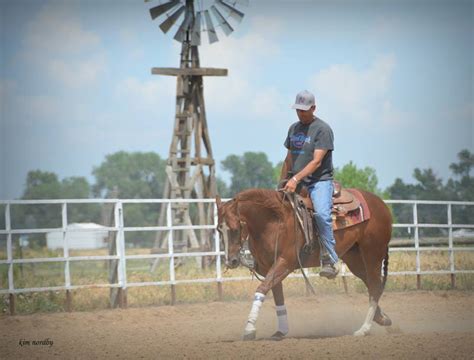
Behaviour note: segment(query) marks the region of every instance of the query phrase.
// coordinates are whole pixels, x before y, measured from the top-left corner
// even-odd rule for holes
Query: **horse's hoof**
[[[369,334],[370,329],[368,329],[364,327],[361,328],[353,333],[353,335],[357,337],[361,337],[365,336]]]
[[[374,322],[375,322],[381,326],[391,326],[392,324],[392,322],[390,318],[385,314],[380,314],[382,315],[376,316],[374,318]]]
[[[279,331],[275,332],[270,338],[271,340],[276,341],[281,341],[285,336],[286,335]]]
[[[255,340],[256,336],[256,331],[251,331],[249,332],[244,332],[243,339],[244,341]]]

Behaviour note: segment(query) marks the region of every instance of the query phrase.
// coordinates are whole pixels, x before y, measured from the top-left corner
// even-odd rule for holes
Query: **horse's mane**
[[[282,199],[283,197],[282,193],[275,190],[267,189],[248,189],[237,194],[235,198],[238,202],[250,202],[261,206],[269,210],[274,213],[277,217],[283,218],[285,214],[286,207]]]

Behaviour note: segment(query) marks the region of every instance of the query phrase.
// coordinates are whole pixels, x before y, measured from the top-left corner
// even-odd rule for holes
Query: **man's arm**
[[[283,162],[282,169],[281,167],[280,181],[286,179],[288,171],[288,170],[292,168],[292,161],[290,151],[288,150],[286,157]]]
[[[285,187],[286,191],[294,192],[298,183],[304,178],[309,175],[313,173],[318,168],[321,166],[322,161],[328,150],[326,149],[316,149],[313,154],[313,158],[301,171],[294,175],[292,179],[289,180]]]

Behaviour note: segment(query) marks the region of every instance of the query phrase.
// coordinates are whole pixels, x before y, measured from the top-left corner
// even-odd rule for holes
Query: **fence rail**
[[[0,294],[8,294],[10,298],[10,313],[15,313],[15,295],[21,293],[66,290],[66,300],[70,301],[70,290],[89,288],[119,288],[125,296],[126,305],[126,289],[130,287],[153,286],[171,286],[172,304],[176,299],[175,286],[179,284],[208,283],[217,283],[219,298],[222,298],[222,282],[250,280],[252,276],[240,277],[222,277],[221,255],[225,254],[220,249],[220,238],[215,226],[217,222],[217,210],[214,199],[146,199],[142,200],[102,199],[60,199],[58,200],[22,200],[0,201],[0,206],[4,207],[5,228],[0,230],[0,235],[6,235],[6,246],[7,258],[0,261],[0,265],[8,265],[8,288],[0,289]],[[451,284],[455,286],[456,274],[474,274],[473,269],[455,269],[454,253],[460,251],[474,251],[471,241],[465,246],[454,246],[453,229],[474,229],[474,224],[455,224],[452,220],[452,206],[474,206],[474,202],[395,200],[387,200],[386,204],[403,204],[412,205],[413,223],[394,223],[393,228],[414,228],[413,247],[391,247],[389,252],[416,252],[415,270],[406,271],[389,272],[390,275],[416,275],[419,289],[421,275],[450,274]],[[113,204],[114,226],[102,227],[101,231],[116,232],[115,254],[111,255],[71,256],[66,234],[76,232],[98,231],[95,229],[68,229],[68,204]],[[63,256],[46,258],[13,258],[12,236],[22,234],[42,234],[50,232],[61,232],[63,239]],[[60,262],[64,263],[64,285],[44,287],[16,288],[14,278],[14,264]],[[46,205],[56,204],[61,205],[61,227],[33,229],[13,229],[11,225],[11,205]],[[98,260],[114,260],[118,261],[117,272],[117,282],[113,283],[74,285],[71,281],[70,263],[78,261],[95,261]],[[133,231],[169,231],[167,253],[156,254],[126,255],[125,233]],[[127,204],[164,204],[167,213],[165,226],[128,227],[124,226],[123,206]],[[139,259],[169,259],[169,279],[164,281],[133,282],[127,281],[127,261]],[[173,225],[171,206],[176,203],[205,203],[214,205],[214,215],[213,224],[184,226]],[[201,230],[213,230],[215,250],[202,252],[174,252],[173,232],[186,229]],[[197,279],[176,279],[175,266],[175,259],[182,257],[201,257],[204,256],[215,257],[216,277]],[[420,252],[432,250],[449,252],[449,270],[421,271]],[[419,228],[441,228],[448,229],[447,246],[437,247],[420,247]],[[447,222],[443,224],[419,223],[418,209],[419,205],[446,205]],[[343,264],[340,274],[346,287],[345,278],[352,275]],[[303,275],[294,273],[289,277],[300,277]],[[305,271],[308,277],[317,275]]]

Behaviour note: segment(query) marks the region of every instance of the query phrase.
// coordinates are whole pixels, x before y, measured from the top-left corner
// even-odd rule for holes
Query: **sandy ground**
[[[287,300],[290,328],[287,338],[279,342],[269,341],[269,337],[276,329],[276,317],[272,298],[268,298],[262,308],[257,326],[257,340],[244,342],[240,340],[251,302],[235,302],[138,308],[131,309],[0,317],[0,359],[101,358],[152,359],[216,358],[223,359],[316,359],[472,359],[474,355],[474,293],[450,292],[385,293],[380,304],[393,321],[391,328],[384,328],[374,324],[371,335],[361,338],[352,337],[351,333],[361,325],[367,311],[368,301],[366,296],[357,294],[293,298]],[[34,340],[46,340],[50,345],[33,345]]]

